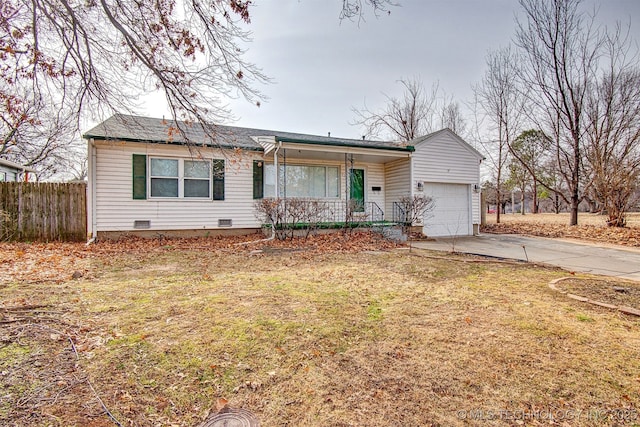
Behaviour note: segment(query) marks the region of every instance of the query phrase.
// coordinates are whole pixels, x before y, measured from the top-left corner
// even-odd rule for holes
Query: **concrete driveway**
[[[548,264],[572,271],[611,276],[640,281],[640,250],[585,243],[556,239],[529,237],[514,235],[484,234],[479,236],[459,237],[454,239],[450,238],[439,238],[434,241],[413,242],[414,247],[433,250],[465,253],[509,259],[513,259]]]

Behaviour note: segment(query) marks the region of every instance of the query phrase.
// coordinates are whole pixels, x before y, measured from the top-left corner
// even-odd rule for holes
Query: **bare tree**
[[[534,0],[519,0],[524,12],[525,20],[517,22],[516,44],[524,51],[525,64],[522,74],[529,98],[536,108],[536,112],[543,122],[541,127],[550,135],[554,135],[558,159],[557,164],[568,189],[571,213],[570,225],[578,224],[578,206],[581,200],[581,186],[584,137],[587,124],[585,110],[589,92],[592,88],[605,38],[602,31],[596,29],[594,16],[588,16],[579,10],[581,0],[556,0],[545,2]]]
[[[544,164],[554,164],[547,162],[548,158],[551,153],[552,142],[548,136],[539,130],[531,129],[521,133],[509,146],[510,152],[516,161],[527,171],[530,178],[530,184],[532,191],[532,213],[538,213],[538,184],[546,185],[548,182],[543,179],[544,175]]]
[[[432,86],[430,92],[426,92],[422,83],[418,78],[398,80],[403,87],[403,95],[399,98],[385,95],[387,101],[383,109],[376,111],[371,110],[365,106],[363,109],[351,109],[358,118],[351,124],[363,126],[370,137],[382,137],[405,142],[433,131],[439,102],[441,98],[438,83]]]
[[[403,224],[407,226],[411,226],[415,224],[420,224],[424,222],[427,217],[429,217],[436,206],[433,198],[429,196],[419,195],[415,195],[413,196],[404,196],[400,198],[398,202],[404,214]]]
[[[86,181],[88,178],[88,160],[86,155],[77,158],[69,164],[67,172],[69,182],[70,181]]]
[[[515,212],[514,207],[515,202],[513,196],[516,191],[520,191],[520,214],[525,215],[526,208],[525,204],[527,191],[531,184],[531,179],[529,171],[516,159],[512,157],[508,165],[508,178],[506,182],[506,187],[509,188],[512,194],[512,212]]]
[[[124,2],[113,0],[92,0],[80,5],[64,0],[53,2],[42,0],[15,0],[4,3],[2,44],[6,53],[2,77],[5,82],[13,80],[30,81],[34,100],[56,95],[63,106],[70,106],[77,114],[90,106],[102,105],[115,110],[131,108],[131,99],[151,90],[163,90],[174,117],[205,122],[228,117],[228,112],[219,101],[229,96],[243,96],[250,100],[259,100],[259,93],[251,84],[265,80],[265,76],[253,65],[243,60],[243,50],[239,45],[249,37],[239,24],[250,22],[248,1],[206,1],[178,2],[174,0],[158,2]],[[9,94],[20,99],[19,94]]]
[[[4,137],[0,144],[0,156],[13,161],[36,169],[38,179],[47,179],[53,177],[60,177],[70,170],[72,164],[81,160],[85,156],[84,152],[86,148],[77,135],[76,124],[65,110],[52,111],[41,100],[38,104],[22,105],[20,111],[12,110],[9,105],[5,103],[6,108],[0,110],[0,131]]]
[[[619,27],[617,31],[607,39],[605,44],[609,52],[610,64],[601,76],[595,90],[589,93],[586,114],[588,122],[586,138],[586,150],[587,168],[591,173],[593,193],[608,215],[607,225],[621,227],[626,225],[625,214],[634,201],[633,196],[637,187],[640,174],[640,68],[636,66],[637,55],[626,55],[629,50],[629,46]]]
[[[373,10],[375,16],[379,16],[380,13],[384,13],[391,14],[390,10],[392,6],[397,6],[397,3],[390,0],[342,0],[342,9],[340,13],[340,20],[347,19],[352,20],[357,18],[359,23],[364,20],[364,12],[368,7]]]
[[[210,134],[215,134],[214,123],[229,117],[230,113],[220,101],[229,97],[244,97],[250,101],[260,102],[261,96],[254,85],[267,80],[258,68],[244,60],[241,45],[249,35],[240,26],[249,22],[249,1],[197,0],[186,2],[171,0],[154,2],[107,0],[89,0],[85,2],[36,0],[7,0],[0,3],[0,73],[1,137],[0,154],[37,167],[42,175],[53,173],[60,160],[69,156],[65,150],[75,141],[81,115],[87,113],[93,116],[120,111],[133,112],[141,95],[155,91],[162,91],[174,118],[201,122]]]
[[[467,122],[461,110],[458,102],[451,100],[443,106],[440,112],[440,123],[442,128],[448,128],[458,135],[464,138],[467,130]]]
[[[432,213],[436,207],[436,204],[434,198],[430,196],[418,195],[412,196],[402,196],[398,202],[402,210],[404,218],[402,218],[402,227],[405,233],[407,234],[411,249],[412,236],[411,227],[417,224],[421,224],[425,223],[427,219],[433,217]]]
[[[250,39],[244,25],[250,23],[251,0],[174,0],[152,1],[90,0],[83,1],[61,0],[5,0],[0,2],[0,155],[39,168],[43,175],[51,173],[60,159],[70,157],[64,151],[71,141],[79,139],[71,132],[78,132],[80,115],[89,114],[94,120],[116,112],[134,113],[142,95],[161,91],[165,96],[172,118],[200,123],[211,137],[216,134],[215,124],[229,119],[232,113],[225,107],[226,99],[242,97],[259,105],[263,98],[256,86],[269,80],[258,67],[244,60],[244,43]],[[341,18],[362,17],[365,9],[372,8],[376,14],[389,11],[395,4],[388,0],[342,0]],[[46,160],[57,155],[56,161]]]
[[[510,145],[520,130],[525,111],[525,102],[518,84],[519,69],[517,67],[519,61],[515,52],[510,46],[497,51],[490,52],[487,57],[487,69],[481,83],[474,87],[476,97],[489,123],[490,129],[494,133],[494,137],[487,141],[482,142],[494,169],[496,183],[495,184],[496,198],[500,204],[503,198],[502,189],[504,182],[503,172],[509,161],[509,149]],[[499,205],[496,211],[496,222],[500,223],[501,210]]]

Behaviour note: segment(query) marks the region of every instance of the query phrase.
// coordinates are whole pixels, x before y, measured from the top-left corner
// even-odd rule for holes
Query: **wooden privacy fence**
[[[0,187],[0,238],[6,241],[10,240],[23,241],[86,241],[86,183],[37,183],[15,182],[1,182]]]

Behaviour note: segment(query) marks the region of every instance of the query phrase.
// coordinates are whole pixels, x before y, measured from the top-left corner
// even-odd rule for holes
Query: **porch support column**
[[[278,146],[274,151],[274,158],[275,180],[275,191],[274,198],[278,199],[279,197],[279,184],[280,186],[279,177],[278,152],[280,147],[280,146]]]
[[[349,180],[348,159],[348,155],[345,151],[344,157],[345,155],[345,223],[347,222],[349,207]]]

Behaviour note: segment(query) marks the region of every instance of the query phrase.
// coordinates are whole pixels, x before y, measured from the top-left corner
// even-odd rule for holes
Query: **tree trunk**
[[[578,225],[578,212],[579,198],[577,192],[578,191],[574,191],[571,198],[570,224],[568,225],[573,226]]]
[[[539,212],[538,209],[538,205],[537,186],[537,182],[535,178],[534,177],[533,184],[533,193],[532,197],[533,201],[532,212],[533,214],[537,214]]]

